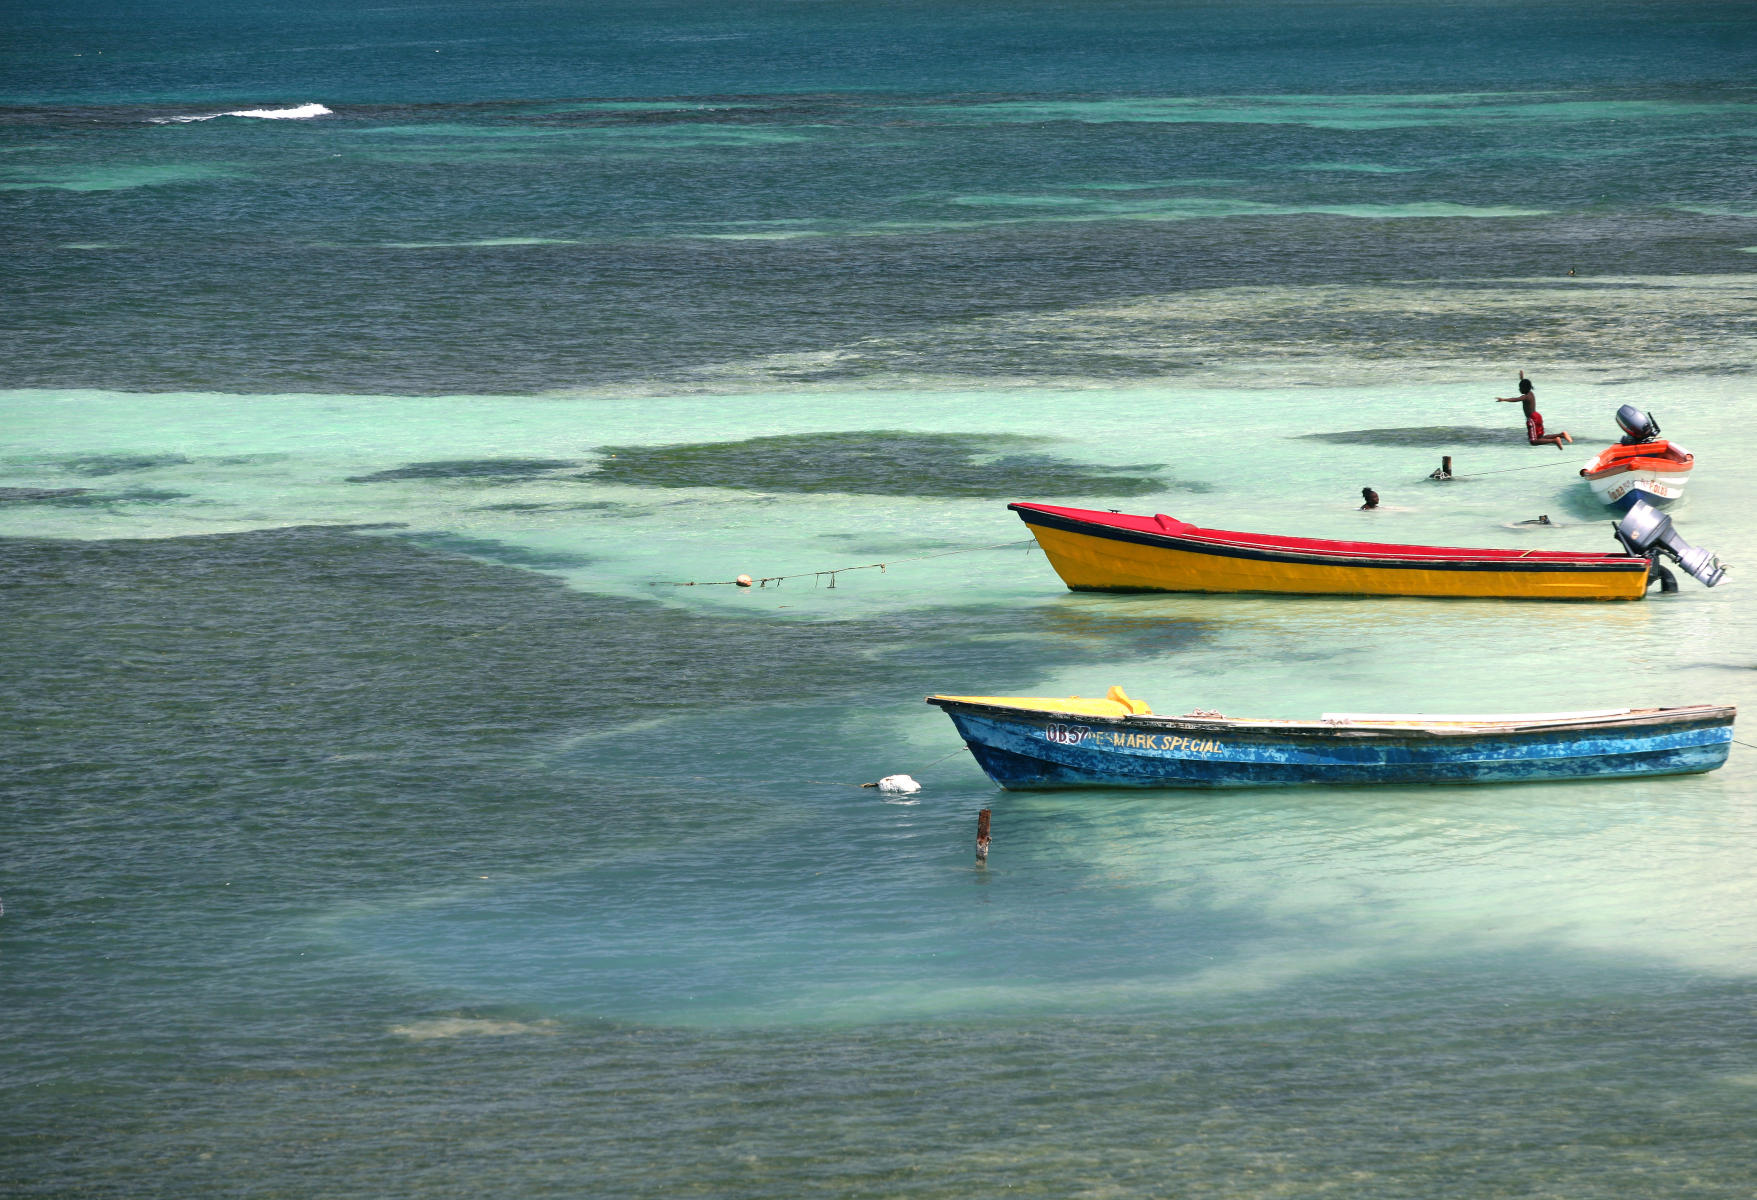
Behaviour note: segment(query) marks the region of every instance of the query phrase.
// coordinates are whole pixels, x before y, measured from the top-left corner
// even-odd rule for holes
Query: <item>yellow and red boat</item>
[[[1658,561],[1645,554],[1438,547],[1290,537],[1203,528],[1163,514],[1145,516],[1020,502],[1009,505],[1027,524],[1057,573],[1071,590],[1313,594],[1591,600],[1639,600],[1645,595]]]

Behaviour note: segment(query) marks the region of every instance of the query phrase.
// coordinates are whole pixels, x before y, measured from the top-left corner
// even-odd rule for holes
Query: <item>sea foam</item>
[[[309,103],[287,108],[237,110],[201,115],[188,115],[150,119],[155,124],[202,122],[222,117],[234,117],[276,120],[294,120],[307,119],[333,114],[333,110],[320,103]]]

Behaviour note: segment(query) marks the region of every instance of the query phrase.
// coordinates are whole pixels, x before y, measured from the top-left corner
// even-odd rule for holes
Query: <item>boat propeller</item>
[[[1705,549],[1692,546],[1675,532],[1671,518],[1644,501],[1637,500],[1615,527],[1615,535],[1631,555],[1649,558],[1654,564],[1661,579],[1663,590],[1675,590],[1675,584],[1665,588],[1668,572],[1657,563],[1661,554],[1675,561],[1681,569],[1709,588],[1723,580],[1725,568],[1715,555]]]

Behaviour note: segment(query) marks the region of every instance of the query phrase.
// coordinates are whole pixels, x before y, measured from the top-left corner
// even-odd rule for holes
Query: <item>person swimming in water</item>
[[[1519,394],[1512,397],[1496,397],[1497,402],[1522,402],[1527,427],[1528,443],[1532,445],[1553,444],[1559,449],[1575,440],[1567,431],[1551,434],[1546,433],[1541,413],[1537,411],[1532,381],[1520,370],[1519,375]]]
[[[1361,492],[1364,503],[1359,507],[1364,511],[1379,508],[1379,497],[1376,491],[1370,487],[1362,487]]]

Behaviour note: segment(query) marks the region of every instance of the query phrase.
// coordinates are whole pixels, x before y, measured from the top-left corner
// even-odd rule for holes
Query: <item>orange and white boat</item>
[[[1659,438],[1659,428],[1651,416],[1627,404],[1618,410],[1617,422],[1628,433],[1621,444],[1610,446],[1579,472],[1599,499],[1616,510],[1627,511],[1638,499],[1660,508],[1680,500],[1694,464],[1693,454],[1678,444]]]

